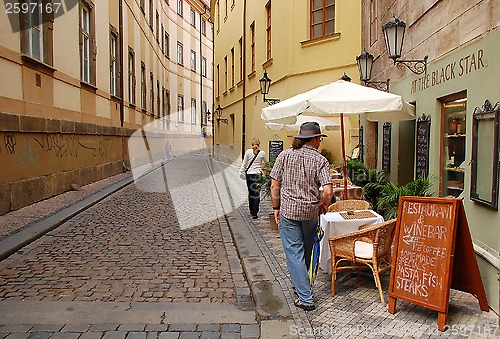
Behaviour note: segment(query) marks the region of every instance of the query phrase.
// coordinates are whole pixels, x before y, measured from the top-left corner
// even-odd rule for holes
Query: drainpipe
[[[206,14],[207,9],[208,5],[204,4],[204,12],[200,14],[200,21],[199,32],[200,41],[199,39],[200,51],[200,64],[199,62],[200,68],[200,121],[201,135],[203,135],[204,118],[203,105],[203,76],[201,66],[202,68],[202,61],[203,57],[202,46],[203,48],[202,41],[202,35],[201,24],[203,19],[203,15]]]
[[[243,38],[242,42],[243,46],[243,52],[242,60],[243,66],[242,70],[243,74],[242,75],[243,79],[242,98],[242,143],[241,156],[243,160],[246,149],[245,139],[246,137],[246,107],[245,103],[246,95],[246,83],[245,79],[246,73],[246,20],[247,0],[244,0],[243,5]]]
[[[119,83],[120,89],[120,127],[123,127],[124,123],[124,78],[125,80],[124,73],[124,45],[123,40],[124,40],[123,17],[123,0],[119,0],[119,35],[120,37],[119,42],[120,58],[119,56],[120,64],[120,85]]]

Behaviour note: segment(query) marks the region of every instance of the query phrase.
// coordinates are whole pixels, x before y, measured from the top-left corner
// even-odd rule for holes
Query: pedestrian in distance
[[[294,137],[292,148],[281,152],[278,156],[271,172],[271,197],[275,220],[279,225],[279,230],[292,283],[298,298],[294,303],[296,307],[309,311],[315,310],[312,287],[309,277],[308,268],[314,243],[314,236],[317,230],[319,213],[325,213],[331,201],[333,194],[332,182],[330,177],[328,160],[318,152],[322,137],[327,137],[321,131],[318,122],[306,122],[301,125],[299,134]],[[323,186],[323,193],[319,190]]]
[[[171,145],[169,141],[167,141],[165,145],[165,149],[166,157],[167,160],[170,160],[171,156]]]
[[[240,177],[246,181],[248,191],[249,209],[253,219],[257,219],[260,205],[260,188],[259,181],[262,174],[262,164],[268,161],[266,153],[260,149],[260,142],[258,138],[253,138],[251,144],[252,147],[246,151],[240,168]]]

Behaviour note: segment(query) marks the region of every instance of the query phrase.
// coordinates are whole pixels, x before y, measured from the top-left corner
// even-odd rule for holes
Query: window
[[[226,92],[228,88],[228,65],[227,54],[224,58],[224,91]]]
[[[204,101],[202,103],[202,114],[203,124],[206,125],[207,123],[207,103],[208,102]]]
[[[251,43],[250,47],[251,51],[251,72],[255,72],[255,22],[253,22],[250,26],[251,39]]]
[[[177,42],[177,62],[179,65],[183,65],[183,45],[179,42]]]
[[[52,55],[53,37],[52,33],[53,29],[54,17],[53,12],[49,13],[44,13],[47,11],[28,11],[24,14],[21,10],[21,26],[22,52],[32,58],[49,65],[53,65],[53,53]],[[52,1],[46,0],[24,0],[22,4],[26,3],[31,6],[38,6],[35,8],[45,8]]]
[[[204,36],[206,36],[206,22],[203,18],[201,21],[201,31]]]
[[[157,113],[158,117],[160,117],[162,113],[161,108],[161,100],[160,83],[158,79],[157,82]]]
[[[311,10],[310,14],[310,34],[312,39],[326,36],[334,33],[335,13],[335,0],[310,0],[310,6]]]
[[[149,25],[151,30],[153,30],[154,20],[153,0],[149,0]]]
[[[177,14],[181,16],[183,16],[183,1],[181,0],[177,0]]]
[[[375,0],[370,0],[370,33],[369,31],[370,37],[370,45],[374,44],[378,37],[377,16],[378,16],[377,11],[377,1]]]
[[[192,8],[190,11],[190,24],[195,27],[196,27],[195,11]]]
[[[171,118],[170,113],[170,94],[168,90],[164,88],[163,89],[163,113],[162,113],[164,118],[163,121],[163,125],[164,129],[170,129],[170,122]]]
[[[220,95],[220,66],[218,65],[216,66],[217,70],[217,97],[221,96]]]
[[[119,64],[120,56],[119,58],[118,38],[118,34],[115,28],[111,26],[110,30],[110,94],[116,96],[120,96],[119,88],[120,80]]]
[[[129,47],[128,71],[128,81],[129,97],[129,101],[131,104],[135,104],[136,100],[136,92],[135,94],[136,88],[135,66],[135,52]]]
[[[243,77],[243,57],[242,59],[243,53],[243,47],[242,38],[240,38],[239,41],[239,81],[241,81]]]
[[[472,158],[470,199],[474,201],[494,209],[498,211],[498,185],[500,173],[500,164],[499,160],[500,148],[499,136],[500,132],[500,102],[493,105],[487,99],[483,106],[474,108],[472,123],[473,127]]]
[[[178,120],[179,122],[183,122],[184,120],[184,99],[182,95],[178,95],[177,110],[178,108]]]
[[[231,48],[231,87],[234,87],[235,83],[235,75],[234,71],[235,69],[235,65],[234,48]]]
[[[219,32],[220,28],[220,7],[219,2],[218,0],[216,4],[217,20],[217,32]]]
[[[224,0],[225,4],[225,14],[224,18],[227,19],[228,15],[228,1],[226,0]]]
[[[190,58],[190,62],[191,70],[196,72],[196,52],[193,50],[191,50]]]
[[[196,99],[192,98],[191,99],[191,122],[192,124],[196,124],[197,120],[196,103]]]
[[[144,62],[142,60],[141,63],[141,107],[144,111],[145,110],[147,109],[146,104],[147,91],[146,76],[146,67]]]
[[[204,57],[202,57],[201,64],[201,72],[203,77],[207,77],[206,62],[206,58]]]
[[[145,0],[140,0],[140,8],[143,13],[145,13]]]
[[[165,54],[167,58],[170,58],[170,50],[169,35],[166,31],[165,33],[165,37],[164,35],[165,43]]]
[[[160,31],[159,27],[160,19],[158,11],[156,11],[156,39],[159,44],[160,38]]]
[[[154,100],[154,76],[152,72],[150,72],[150,105],[151,115],[154,115],[155,111]]]
[[[266,6],[266,54],[267,60],[271,59],[271,2],[270,0]]]
[[[94,20],[92,8],[90,3],[84,2],[82,0],[80,11],[80,45],[81,67],[81,80],[86,83],[95,85],[95,63],[96,59],[95,36],[93,25]]]
[[[442,142],[443,147],[442,154],[442,189],[441,187],[442,196],[453,196],[457,197],[464,190],[464,177],[466,165],[464,163],[466,155],[466,103],[467,103],[465,98],[442,103],[442,107],[444,128],[444,136]]]
[[[161,28],[161,47],[162,53],[165,53],[165,39],[163,38],[164,36],[164,27],[162,23]]]

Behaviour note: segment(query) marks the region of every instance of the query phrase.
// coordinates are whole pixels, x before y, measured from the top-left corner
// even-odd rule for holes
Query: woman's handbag
[[[239,175],[242,180],[246,180],[246,175],[248,170],[255,160],[257,156],[260,152],[260,149],[259,152],[257,154],[256,153],[246,169],[245,170],[244,172],[240,172],[240,174]]]

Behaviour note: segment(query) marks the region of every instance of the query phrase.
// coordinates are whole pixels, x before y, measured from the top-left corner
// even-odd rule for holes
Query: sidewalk
[[[302,337],[331,338],[390,337],[394,338],[481,337],[495,338],[500,337],[500,330],[497,325],[497,316],[491,311],[487,313],[481,312],[475,298],[463,292],[451,290],[448,325],[451,329],[444,333],[437,331],[437,313],[412,304],[398,301],[398,312],[392,316],[381,304],[371,274],[363,274],[359,283],[350,275],[340,276],[337,281],[336,295],[332,298],[330,276],[320,270],[314,289],[317,310],[307,313],[293,306],[294,299],[281,243],[278,232],[270,228],[268,214],[271,210],[270,200],[263,200],[257,221],[250,217],[246,203],[246,188],[243,181],[238,178],[238,169],[213,161],[212,172],[218,174],[213,176],[226,215],[226,219],[256,305],[257,316],[260,326],[260,338]],[[134,181],[129,172],[84,187],[79,191],[69,192],[0,217],[0,251],[6,256],[42,234],[42,228],[49,229],[56,227],[115,191]],[[7,332],[12,326],[3,326],[0,318],[0,338],[21,338],[20,333],[32,333],[34,328],[29,329],[18,327],[18,331]],[[223,331],[227,337],[255,329],[241,325],[237,330],[228,328]],[[149,338],[148,327],[127,331],[129,339],[131,332],[138,338]],[[90,339],[92,331],[88,328],[79,332],[90,336],[80,335],[81,339]],[[387,272],[382,279],[383,289],[387,291],[389,276]],[[64,337],[64,326],[50,333],[56,338],[55,334],[60,333],[59,337]],[[171,316],[177,315],[180,320],[186,314],[175,308]],[[130,327],[117,324],[112,333]],[[77,310],[79,315],[89,315],[87,310]],[[139,309],[137,314],[146,315]],[[113,312],[104,308],[102,312]],[[138,337],[139,332],[145,334]],[[100,333],[106,333],[104,329]]]

